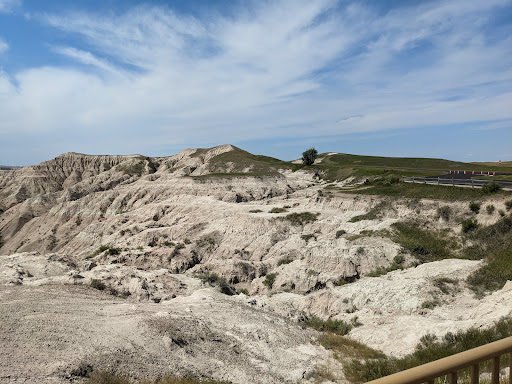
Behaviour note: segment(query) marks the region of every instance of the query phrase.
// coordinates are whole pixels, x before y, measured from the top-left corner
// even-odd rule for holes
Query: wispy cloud
[[[9,45],[0,37],[0,54],[1,54],[5,52],[9,49]]]
[[[184,16],[164,7],[140,6],[120,15],[107,16],[85,13],[44,15],[39,18],[47,25],[77,39],[76,45],[52,48],[55,52],[79,63],[77,67],[40,67],[14,74],[17,87],[0,73],[0,83],[8,84],[0,94],[0,132],[14,134],[46,132],[61,137],[63,148],[94,152],[154,152],[183,146],[291,136],[298,137],[321,136],[443,125],[512,119],[510,86],[512,81],[511,35],[489,36],[488,26],[494,14],[511,5],[507,0],[471,1],[433,1],[412,5],[385,13],[359,2],[315,1],[245,2],[228,16],[214,15],[206,19]],[[102,143],[92,139],[97,132],[104,132]],[[78,149],[76,137],[83,138]]]
[[[0,0],[0,13],[8,13],[12,12],[17,9],[21,6],[21,0]]]

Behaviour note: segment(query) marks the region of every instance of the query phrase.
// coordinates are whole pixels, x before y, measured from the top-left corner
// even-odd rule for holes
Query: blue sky
[[[512,0],[363,1],[322,0],[226,1],[47,0],[0,0],[0,164],[23,165],[38,163],[69,151],[96,154],[140,154],[165,157],[186,149],[231,143],[251,152],[287,160],[299,158],[303,150],[313,146],[319,151],[386,156],[432,157],[466,161],[512,160]]]

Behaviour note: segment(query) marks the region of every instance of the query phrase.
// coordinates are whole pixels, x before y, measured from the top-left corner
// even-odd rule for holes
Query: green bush
[[[443,219],[444,221],[448,221],[450,220],[451,212],[451,208],[448,206],[440,206],[437,211],[437,215]]]
[[[402,358],[391,358],[390,357],[366,358],[364,361],[353,359],[344,364],[344,372],[347,379],[353,382],[365,382],[377,379],[401,371],[424,364],[499,340],[507,337],[512,336],[512,319],[501,319],[488,329],[483,329],[471,328],[465,331],[460,331],[456,333],[449,332],[440,340],[433,335],[426,335],[421,338],[420,342],[416,347],[415,352]]]
[[[314,234],[304,234],[306,235],[301,235],[301,239],[303,240],[307,243],[310,241],[308,240],[315,239],[316,241],[316,235]]]
[[[336,233],[336,238],[340,238],[342,235],[346,234],[346,231],[342,229],[343,230],[338,230]]]
[[[278,207],[276,207],[272,208],[269,212],[270,213],[280,213],[287,212],[287,209]]]
[[[277,273],[268,273],[270,274],[266,274],[263,284],[270,289],[272,289],[274,283],[277,276]]]
[[[499,210],[498,212],[501,217],[504,217],[505,216],[505,212],[503,210]]]
[[[484,184],[482,187],[482,191],[487,194],[494,193],[495,193],[501,190],[501,186],[498,183],[494,182],[489,182],[491,183]]]
[[[512,200],[509,200],[505,201],[505,206],[507,211],[512,209]]]
[[[306,212],[303,212],[299,213],[292,213],[287,215],[283,218],[282,219],[290,221],[293,225],[302,225],[310,223],[316,221],[318,217],[321,214],[317,213]]]
[[[478,223],[476,219],[467,219],[462,221],[462,231],[463,233],[467,233],[471,231],[476,230],[478,227]]]
[[[202,274],[198,274],[197,277],[203,281],[211,286],[217,286],[220,292],[229,296],[234,295],[237,293],[235,288],[229,284],[225,278],[221,277],[214,273],[209,273],[207,272]]]
[[[279,266],[283,265],[288,264],[294,261],[294,259],[290,257],[286,257],[284,258],[279,260],[277,264],[277,266]]]
[[[102,291],[106,289],[106,286],[101,280],[97,279],[92,279],[90,285],[93,288]]]
[[[302,319],[303,324],[319,331],[326,332],[330,332],[342,336],[347,335],[353,327],[352,325],[342,320],[331,320],[333,319],[324,320],[314,315],[306,316]]]
[[[480,203],[472,202],[469,205],[469,209],[473,212],[477,214],[479,213],[481,205]]]
[[[493,214],[495,210],[495,206],[491,204],[486,206],[486,210],[489,215]]]

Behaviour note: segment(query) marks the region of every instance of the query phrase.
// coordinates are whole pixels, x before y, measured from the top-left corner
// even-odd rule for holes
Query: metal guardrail
[[[440,185],[461,186],[470,186],[474,188],[476,187],[479,188],[486,184],[493,182],[488,180],[468,179],[449,178],[433,177],[403,177],[403,181],[406,182],[419,183]],[[512,182],[499,180],[493,181],[496,182],[503,188],[508,189],[512,189]]]
[[[479,363],[492,360],[491,380],[491,384],[499,384],[500,374],[500,357],[509,353],[509,375],[506,383],[512,384],[512,336],[504,339],[479,347],[454,355],[426,364],[404,371],[369,382],[366,384],[424,384],[422,383],[434,384],[434,380],[444,376],[448,376],[450,384],[457,384],[458,380],[458,371],[465,368],[471,368],[470,384],[476,384],[480,383],[480,376]]]

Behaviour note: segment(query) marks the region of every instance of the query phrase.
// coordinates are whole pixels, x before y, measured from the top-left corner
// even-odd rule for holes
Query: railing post
[[[456,370],[455,372],[451,372],[449,375],[449,384],[457,384],[457,379],[458,379]]]
[[[473,189],[474,189],[474,185],[472,177],[471,179],[471,184]]]
[[[472,369],[471,380],[471,384],[478,384],[479,382],[479,365],[478,363],[474,365],[473,365]]]
[[[439,186],[440,182],[440,177],[438,177],[438,183],[437,183]]]
[[[452,176],[452,186],[454,186],[454,178]]]
[[[509,355],[509,384],[512,384],[512,352],[510,352]]]
[[[498,356],[493,358],[492,369],[492,373],[491,384],[499,384],[500,361],[500,356]]]

